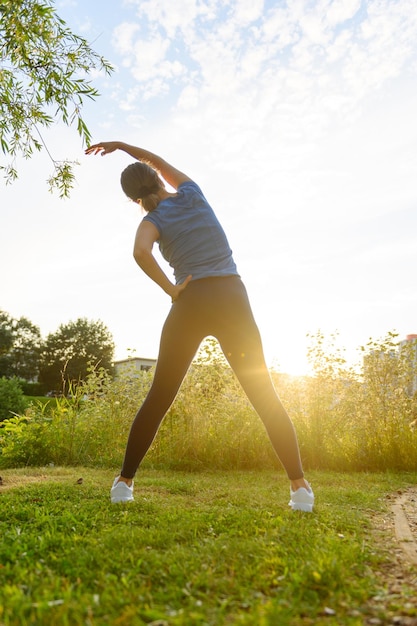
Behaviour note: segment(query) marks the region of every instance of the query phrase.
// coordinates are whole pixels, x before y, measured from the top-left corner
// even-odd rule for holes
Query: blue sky
[[[239,270],[247,286],[264,342],[267,360],[284,371],[298,373],[306,370],[307,334],[338,332],[349,360],[356,360],[358,347],[393,330],[402,336],[417,332],[417,294],[413,277],[417,262],[417,4],[414,0],[295,0],[290,2],[253,0],[114,0],[110,2],[68,0],[56,3],[57,12],[117,68],[111,77],[94,78],[102,97],[85,107],[85,118],[95,141],[120,139],[158,152],[199,182],[226,230]],[[45,181],[52,169],[45,153],[20,164],[20,180],[12,186],[0,188],[0,262],[2,267],[0,307],[15,317],[26,316],[46,334],[79,317],[103,320],[115,337],[117,358],[125,358],[131,349],[139,356],[156,357],[161,326],[170,306],[166,296],[139,271],[132,258],[133,237],[141,215],[137,207],[125,199],[119,186],[120,171],[131,161],[125,154],[86,158],[75,130],[59,125],[45,135],[53,157],[78,159],[77,183],[69,201],[49,195]]]

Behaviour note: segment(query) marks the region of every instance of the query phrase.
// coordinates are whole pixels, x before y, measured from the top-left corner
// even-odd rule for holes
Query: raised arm
[[[188,176],[171,165],[162,158],[155,154],[147,150],[118,141],[100,142],[88,147],[85,151],[86,155],[93,154],[97,154],[101,153],[102,157],[117,150],[122,150],[134,158],[147,163],[160,173],[164,180],[175,189],[183,182],[191,180]]]

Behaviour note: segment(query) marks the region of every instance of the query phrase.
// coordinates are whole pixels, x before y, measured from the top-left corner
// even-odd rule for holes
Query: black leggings
[[[126,478],[133,478],[143,458],[147,452],[165,415],[173,401],[202,340],[208,336],[215,336],[251,403],[263,422],[276,453],[291,480],[303,477],[297,439],[293,425],[274,388],[265,363],[260,335],[252,313],[244,284],[238,276],[208,278],[192,281],[173,304],[162,331],[159,354],[152,386],[132,425],[127,444],[121,475]]]

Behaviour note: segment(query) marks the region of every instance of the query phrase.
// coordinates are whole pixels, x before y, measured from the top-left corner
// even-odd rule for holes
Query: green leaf
[[[85,77],[93,71],[103,71],[109,75],[113,70],[111,64],[93,50],[85,39],[72,32],[56,12],[55,7],[47,0],[0,0],[0,39],[1,43],[0,62],[0,139],[2,152],[13,157],[19,155],[29,158],[35,150],[46,149],[54,164],[55,172],[51,178],[53,190],[58,190],[60,197],[67,197],[73,184],[72,169],[62,165],[57,167],[43,140],[39,142],[35,137],[39,125],[50,126],[61,121],[70,126],[76,121],[78,133],[86,143],[91,136],[81,114],[85,98],[96,99],[100,94]],[[16,168],[7,166],[7,183],[17,176]],[[55,107],[55,115],[50,115],[50,106]]]

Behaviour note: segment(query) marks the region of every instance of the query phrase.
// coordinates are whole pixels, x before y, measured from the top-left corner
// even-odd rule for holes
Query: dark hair
[[[135,202],[139,200],[145,211],[149,212],[155,209],[159,201],[158,193],[164,186],[156,171],[151,167],[145,163],[141,162],[136,162],[131,164],[122,172],[120,181],[123,190],[126,195]]]

